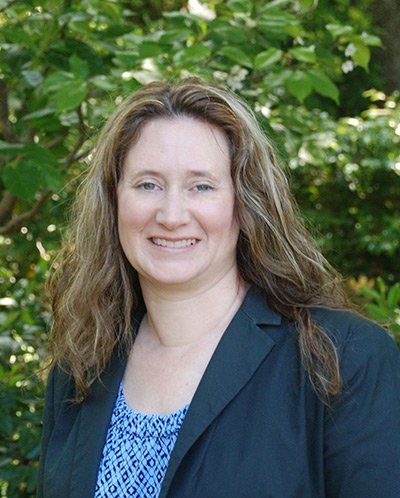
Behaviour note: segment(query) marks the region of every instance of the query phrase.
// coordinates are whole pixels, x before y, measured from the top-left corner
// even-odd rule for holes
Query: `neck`
[[[156,347],[172,353],[198,346],[209,341],[218,340],[239,308],[250,285],[242,280],[237,271],[227,274],[217,282],[213,282],[202,288],[185,292],[172,292],[160,287],[152,285],[146,282],[140,281],[143,296],[147,311],[140,328],[138,338],[144,343],[151,347]]]

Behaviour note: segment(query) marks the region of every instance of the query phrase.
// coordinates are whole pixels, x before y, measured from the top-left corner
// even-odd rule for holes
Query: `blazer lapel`
[[[223,335],[206,369],[192,400],[180,431],[170,459],[159,498],[165,498],[175,473],[188,450],[224,408],[250,379],[262,361],[274,347],[274,340],[258,325],[279,325],[282,318],[268,307],[263,297],[255,287],[250,287],[240,308]],[[94,383],[90,397],[86,400],[81,409],[79,425],[72,465],[70,491],[70,498],[93,497],[95,489],[99,465],[119,385],[125,370],[127,358],[121,356],[116,352],[113,356],[108,368],[103,373],[100,380]],[[145,311],[142,307],[138,314],[139,318],[136,322],[136,329]]]
[[[241,306],[220,340],[198,386],[180,430],[175,446],[171,455],[159,498],[165,498],[175,474],[182,460],[189,449],[217,416],[251,378],[258,367],[274,346],[274,340],[263,330],[257,325],[265,324],[272,325],[279,325],[281,321],[281,316],[271,310],[267,305],[262,295],[254,287],[250,287]]]
[[[101,381],[96,381],[93,385],[90,397],[84,402],[81,410],[78,434],[76,440],[75,453],[73,457],[71,476],[70,498],[93,497],[97,480],[98,470],[114,405],[118,391],[119,384],[123,377],[128,356],[119,355],[118,349],[115,349],[108,367],[101,376]],[[134,322],[132,329],[134,335],[146,310],[141,306],[137,313],[138,318]]]
[[[98,381],[94,383],[90,398],[86,400],[81,409],[80,420],[72,466],[70,496],[72,498],[93,497],[97,478],[98,469],[114,404],[116,397],[119,383],[123,376],[126,360],[121,359],[114,355],[109,368],[102,374],[102,384]]]

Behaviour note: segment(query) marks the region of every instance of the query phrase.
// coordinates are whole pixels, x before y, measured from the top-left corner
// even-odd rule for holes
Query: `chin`
[[[160,285],[165,285],[178,286],[188,284],[190,284],[194,282],[194,278],[180,278],[172,277],[170,278],[153,278],[154,282]]]
[[[198,278],[198,275],[177,275],[177,272],[172,272],[168,274],[141,273],[142,278],[145,280],[150,281],[155,284],[164,285],[175,285],[186,284],[192,282]]]

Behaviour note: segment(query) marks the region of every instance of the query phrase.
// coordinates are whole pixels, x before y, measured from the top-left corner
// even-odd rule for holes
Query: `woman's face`
[[[188,286],[209,285],[231,271],[236,271],[236,246],[240,228],[234,216],[234,189],[230,171],[230,161],[228,143],[225,133],[217,127],[189,117],[180,117],[172,119],[158,118],[146,123],[142,129],[139,139],[128,151],[117,190],[119,238],[125,254],[130,263],[137,271],[142,285],[147,281],[153,285],[183,285]]]

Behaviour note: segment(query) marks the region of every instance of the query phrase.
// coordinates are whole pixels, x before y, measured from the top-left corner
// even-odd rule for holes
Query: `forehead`
[[[214,173],[218,172],[223,173],[230,172],[230,162],[229,143],[225,132],[217,126],[189,117],[179,117],[170,119],[164,118],[152,119],[143,125],[138,139],[128,150],[124,165],[127,170],[134,171],[150,167],[154,169],[176,169],[181,171],[194,169],[194,167],[208,168],[212,169]]]

